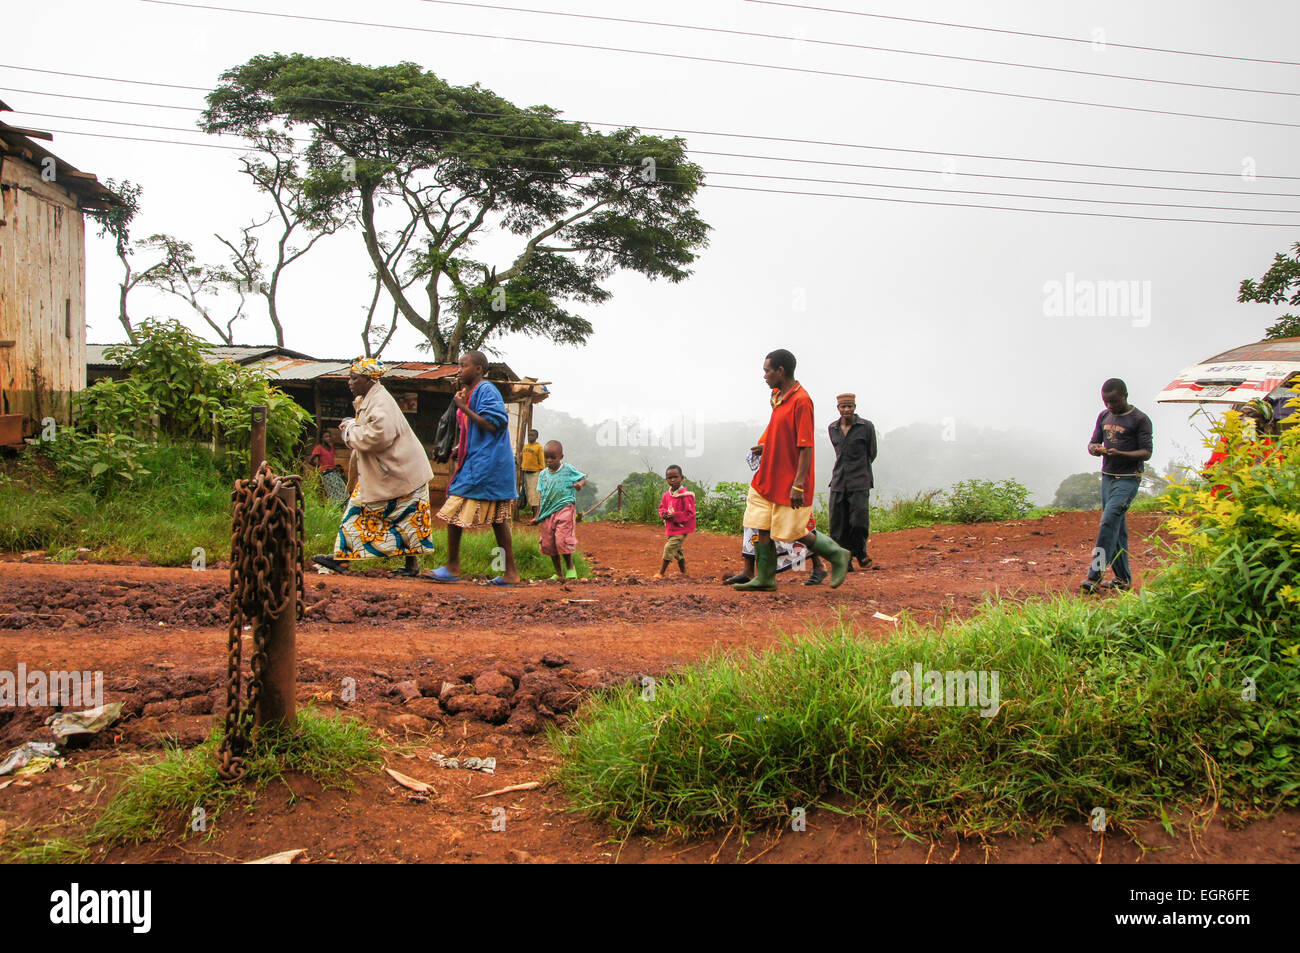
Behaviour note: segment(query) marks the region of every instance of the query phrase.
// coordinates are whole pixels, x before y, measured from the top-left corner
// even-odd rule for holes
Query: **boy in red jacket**
[[[669,488],[662,496],[658,512],[664,520],[667,538],[660,571],[654,575],[653,579],[662,579],[671,562],[675,560],[682,575],[687,574],[683,545],[685,537],[696,530],[696,503],[694,493],[683,486],[684,476],[680,466],[672,465],[667,468],[665,475]]]

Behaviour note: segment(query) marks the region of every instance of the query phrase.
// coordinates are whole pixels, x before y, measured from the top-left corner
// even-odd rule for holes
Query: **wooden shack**
[[[313,415],[317,433],[337,426],[341,420],[353,414],[352,395],[347,384],[351,360],[324,360],[276,346],[221,346],[212,346],[208,352],[209,360],[228,360],[264,372],[268,378]],[[430,486],[432,502],[440,506],[450,478],[450,464],[437,463],[431,456],[439,421],[451,402],[459,365],[412,361],[398,362],[386,361],[389,369],[382,382],[403,409],[415,433],[428,451],[435,478]],[[533,378],[520,378],[507,364],[489,363],[487,380],[500,390],[509,415],[509,434],[516,461],[517,482],[522,486],[519,465],[522,449],[532,422],[532,408],[550,395],[545,383]],[[121,377],[121,369],[104,354],[105,345],[88,345],[87,376],[89,384],[101,378]],[[349,451],[339,446],[336,458],[346,468]],[[310,434],[305,450],[314,442],[315,434]]]
[[[21,444],[24,437],[36,434],[47,417],[65,425],[70,421],[71,397],[85,385],[85,210],[107,209],[121,200],[89,174],[78,171],[33,140],[53,138],[50,134],[0,123],[0,444]],[[10,109],[0,101],[0,112]]]

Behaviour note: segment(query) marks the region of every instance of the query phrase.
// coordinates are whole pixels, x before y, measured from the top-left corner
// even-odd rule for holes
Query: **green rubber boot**
[[[776,591],[776,566],[777,560],[775,543],[769,540],[766,545],[755,544],[755,565],[756,569],[754,578],[747,582],[734,585],[733,589],[743,591],[762,591],[767,592]]]
[[[836,544],[829,535],[814,531],[815,540],[812,549],[818,555],[832,565],[830,587],[837,588],[843,583],[849,570],[852,557],[850,553]]]

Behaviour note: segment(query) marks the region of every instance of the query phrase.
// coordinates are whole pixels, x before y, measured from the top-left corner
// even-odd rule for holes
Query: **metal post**
[[[250,478],[255,477],[258,469],[266,457],[266,441],[267,407],[263,405],[255,405],[251,409],[250,470]]]
[[[619,484],[617,488],[617,511],[621,513],[623,500],[623,485]]]
[[[296,717],[296,626],[297,594],[296,587],[291,587],[291,594],[282,612],[270,621],[266,641],[266,658],[255,721],[258,726],[276,722],[292,724]],[[296,507],[296,487],[286,486],[280,489],[278,495],[292,512]],[[291,564],[280,567],[285,574],[290,575],[297,569]],[[288,553],[278,548],[280,557],[291,563]]]

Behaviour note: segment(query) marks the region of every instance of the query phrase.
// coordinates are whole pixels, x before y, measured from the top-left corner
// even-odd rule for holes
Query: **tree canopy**
[[[1281,252],[1277,253],[1273,263],[1259,280],[1245,279],[1240,284],[1238,301],[1300,306],[1300,243],[1295,243],[1289,257]],[[1265,337],[1271,339],[1300,336],[1300,315],[1286,314],[1266,330]]]
[[[684,140],[645,135],[633,127],[598,133],[585,124],[562,120],[551,106],[518,107],[479,85],[455,86],[411,62],[373,68],[338,58],[275,54],[257,56],[222,75],[199,125],[210,133],[234,133],[264,141],[280,135],[308,143],[300,152],[308,195],[320,202],[346,201],[358,220],[373,271],[403,319],[420,331],[437,361],[449,361],[505,332],[544,336],[560,343],[582,344],[593,328],[575,306],[609,300],[605,281],[621,270],[676,282],[685,279],[709,232],[692,204],[703,172],[687,159]]]

